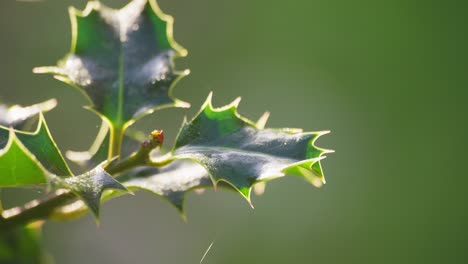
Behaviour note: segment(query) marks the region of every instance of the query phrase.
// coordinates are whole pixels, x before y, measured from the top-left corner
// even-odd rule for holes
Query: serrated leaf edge
[[[11,111],[16,109],[14,108],[29,109],[36,109],[36,113],[34,113],[31,117],[40,113],[38,112],[46,112],[51,110],[57,106],[57,101],[55,98],[51,98],[51,99],[38,103],[31,105],[26,106],[16,105],[12,105],[7,108],[7,111]]]
[[[8,130],[13,131],[13,133],[18,142],[20,142],[23,147],[37,160],[35,157],[20,140],[21,139],[17,138],[16,134],[21,134],[31,136],[37,135],[42,129],[44,129],[50,139],[53,146],[55,148],[62,159],[69,175],[59,175],[62,176],[72,176],[73,174],[70,169],[55,141],[52,136],[45,120],[45,118],[42,112],[39,112],[39,118],[37,128],[32,132],[24,131],[12,128],[7,127],[0,125],[0,129]],[[43,167],[41,163],[38,161],[41,166]],[[1,151],[0,153],[0,157],[2,155]],[[49,174],[52,174],[46,170]]]
[[[108,7],[97,1],[89,1],[84,9],[80,10],[74,7],[69,7],[69,15],[71,23],[72,33],[72,39],[70,51],[68,53],[65,57],[75,53],[78,34],[78,26],[77,17],[85,18],[93,12],[98,12],[102,9],[108,9],[116,12],[120,12],[134,3],[132,2],[120,9],[115,9]],[[159,110],[172,107],[185,108],[189,108],[190,104],[189,103],[173,97],[172,92],[177,83],[184,77],[190,74],[190,70],[186,69],[181,71],[173,71],[177,76],[168,89],[168,97],[173,100],[173,102],[144,110],[122,125],[122,131],[124,131],[136,121],[147,115]],[[170,15],[164,13],[155,0],[143,0],[145,4],[149,4],[151,8],[158,18],[166,22],[166,33],[169,45],[176,53],[176,57],[171,57],[170,62],[172,68],[174,68],[174,60],[178,57],[184,57],[188,55],[188,51],[175,41],[173,34],[173,30],[174,18]],[[114,124],[103,115],[93,108],[94,104],[84,90],[76,85],[66,77],[66,73],[59,67],[55,66],[47,66],[43,67],[36,67],[33,69],[33,73],[42,74],[51,73],[54,78],[71,86],[80,91],[91,105],[87,106],[84,106],[84,108],[96,114],[107,122],[111,128],[111,131],[114,131]]]
[[[101,198],[103,197],[104,191],[109,190],[118,190],[126,192],[133,194],[128,188],[118,181],[113,178],[110,174],[105,171],[103,167],[107,165],[107,161],[102,163],[93,169],[85,173],[85,174],[93,172],[97,174],[103,172],[118,185],[118,188],[114,188],[104,187],[101,191],[99,199],[99,203],[96,205],[91,204],[88,200],[84,199],[81,194],[77,190],[73,188],[73,185],[68,182],[67,183],[67,179],[63,179],[55,176],[56,175],[51,175],[51,181],[53,185],[57,188],[63,188],[69,190],[74,194],[86,205],[87,209],[91,211],[94,216],[98,226],[100,222],[100,206],[102,202]],[[82,176],[79,175],[74,178]]]
[[[37,159],[24,145],[18,138],[15,133],[15,130],[12,128],[8,128],[9,132],[9,138],[7,142],[7,143],[3,149],[0,149],[0,157],[6,154],[14,144],[23,151],[23,153],[31,159],[35,164],[44,174],[44,180],[45,182],[41,184],[43,184],[48,183],[51,178],[53,177],[51,173],[47,171],[44,167]],[[14,187],[19,185],[14,185],[10,187]],[[21,185],[24,186],[28,186],[26,185]],[[7,187],[9,186],[5,186],[3,187]]]
[[[277,130],[284,132],[295,134],[299,133],[305,135],[315,135],[309,142],[310,145],[320,152],[319,156],[315,158],[306,159],[299,162],[293,163],[283,168],[280,174],[268,176],[257,181],[249,188],[248,193],[244,193],[230,182],[224,179],[215,180],[214,178],[206,166],[189,156],[184,155],[176,156],[171,155],[177,150],[175,145],[169,153],[163,157],[170,160],[183,159],[188,159],[203,166],[209,175],[216,192],[219,182],[224,182],[231,186],[243,196],[252,208],[254,208],[251,199],[251,191],[256,183],[263,182],[286,176],[286,170],[292,168],[305,164],[310,163],[309,169],[311,169],[314,164],[322,160],[327,157],[322,155],[328,153],[332,153],[335,151],[333,150],[326,149],[315,146],[315,141],[321,136],[331,132],[328,130],[312,132],[302,132],[302,129],[283,128]],[[212,103],[213,92],[210,92],[207,98],[198,112],[189,122],[186,116],[184,119],[181,128],[195,120],[198,116],[204,112],[206,108],[214,112],[221,112],[232,109],[235,116],[249,125],[259,130],[263,130],[270,115],[269,111],[264,113],[256,123],[242,116],[238,113],[237,109],[242,97],[238,97],[233,101],[231,103],[221,107],[215,108]],[[311,174],[308,176],[302,175],[306,180],[316,187],[320,187],[326,183],[324,175],[316,175],[313,171],[308,170]],[[316,182],[312,175],[314,175],[319,178],[321,183]],[[180,136],[182,129],[179,129],[176,139]]]

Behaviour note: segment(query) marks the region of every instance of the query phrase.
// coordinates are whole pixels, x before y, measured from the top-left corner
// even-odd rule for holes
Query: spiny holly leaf
[[[78,176],[73,176],[63,158],[55,143],[51,137],[48,129],[42,114],[40,114],[38,127],[35,133],[31,133],[15,130],[11,128],[0,127],[0,143],[6,141],[4,148],[0,150],[0,187],[5,187],[31,185],[46,183],[57,189],[69,189],[82,199],[94,214],[98,217],[100,200],[103,191],[107,189],[113,189],[126,190],[126,188],[116,181],[99,166],[88,172]]]
[[[50,183],[56,188],[62,188],[70,190],[73,192],[83,200],[99,221],[99,219],[101,196],[106,189],[112,189],[116,190],[127,191],[127,189],[104,170],[101,165],[88,172],[78,176],[63,179],[63,178],[54,177]]]
[[[7,187],[39,184],[46,183],[48,175],[46,171],[38,161],[18,139],[11,128],[8,138],[7,144],[0,152],[0,187]]]
[[[123,173],[118,176],[119,181],[130,191],[143,190],[158,195],[166,200],[176,207],[185,219],[184,204],[186,194],[194,189],[208,188],[213,186],[211,179],[206,170],[199,164],[189,160],[175,160],[168,165],[158,168],[146,166],[142,166]],[[79,201],[72,204],[60,208],[53,213],[52,218],[56,220],[60,220],[76,218],[85,214],[89,210],[83,202]],[[110,191],[105,193],[102,197],[101,201],[106,201],[120,196],[121,192]]]
[[[177,138],[172,154],[172,159],[191,159],[202,165],[209,173],[215,186],[220,181],[226,182],[236,189],[250,202],[250,194],[252,187],[255,183],[281,177],[287,174],[292,174],[302,176],[316,186],[320,186],[325,182],[323,176],[320,160],[324,158],[323,154],[331,151],[316,147],[314,143],[317,138],[328,132],[310,132],[306,133],[300,132],[296,129],[261,129],[253,122],[241,116],[237,112],[238,100],[222,108],[213,108],[210,95],[198,115],[190,122],[185,121]]]
[[[183,207],[186,193],[194,189],[212,187],[212,182],[206,170],[200,165],[194,162],[187,160],[177,160],[166,166],[159,168],[147,167],[143,166],[130,171],[119,177],[119,179],[123,185],[132,190],[136,189],[145,190],[162,197],[166,199],[180,211],[185,218]]]
[[[164,198],[177,208],[185,219],[184,203],[186,194],[192,190],[212,187],[213,184],[208,173],[205,168],[197,163],[190,160],[175,160],[168,165],[160,168],[142,166],[118,176],[123,185],[132,190],[138,189],[148,191]],[[267,111],[257,122],[257,126],[262,129],[268,120],[269,114]],[[156,158],[161,154],[154,151],[152,155]],[[222,186],[232,188],[228,185],[221,183]]]
[[[162,197],[167,200],[180,211],[185,220],[184,203],[186,194],[192,190],[213,187],[213,181],[205,167],[189,159],[184,158],[182,159],[176,159],[167,165],[159,168],[147,166],[142,166],[123,173],[117,176],[122,184],[130,190],[145,190]],[[78,202],[59,209],[54,212],[53,218],[58,220],[63,219],[68,219],[82,216],[87,210],[86,206],[82,203]],[[303,165],[306,169],[298,169],[297,174],[311,178],[314,184],[319,184],[313,180],[323,180],[318,176],[311,176],[312,172],[303,172],[307,169],[312,169],[306,166],[307,162],[311,164],[318,164],[313,162],[321,158],[306,160],[302,163],[297,163],[297,166]],[[267,122],[269,113],[265,113],[255,125],[257,130],[262,130]],[[121,195],[119,192],[107,192],[100,200],[105,201]],[[232,182],[222,181],[218,183],[218,186],[232,188]],[[152,161],[161,159],[161,152],[152,152]],[[294,130],[290,129],[283,133],[290,134],[301,134]],[[262,181],[267,179],[260,179],[253,183],[253,187],[263,183]],[[327,151],[312,146],[316,151],[325,153]],[[221,109],[212,109],[211,104],[209,104],[211,111],[218,111]],[[233,162],[243,165],[239,160],[233,160]],[[275,157],[271,157],[270,163],[275,161]],[[320,166],[316,166],[322,176]],[[295,173],[292,170],[285,173]],[[294,164],[288,167],[295,168]],[[208,102],[203,108],[207,108]],[[225,151],[231,151],[226,148]],[[261,135],[257,138],[261,139]],[[308,143],[312,144],[312,140]],[[233,189],[239,190],[237,187]],[[241,174],[240,177],[245,177]]]
[[[48,175],[53,174],[61,176],[70,176],[71,173],[60,152],[51,136],[43,116],[40,112],[38,125],[36,131],[32,133],[15,130],[14,129],[0,126],[0,186],[4,187],[9,186],[17,186],[46,183]]]
[[[12,130],[16,137],[26,148],[42,165],[46,170],[56,175],[63,176],[70,176],[71,173],[58,148],[50,133],[42,113],[39,113],[39,119],[36,130],[32,133],[23,131],[15,130],[6,127],[0,126],[0,148],[3,148],[5,143],[9,141],[9,135]]]
[[[8,107],[6,105],[0,104],[0,125],[7,127],[13,127],[17,129],[21,129],[26,122],[34,117],[38,116],[39,113],[48,111],[54,108],[57,104],[56,99],[53,99],[37,104],[30,106],[24,107],[17,105],[15,105]]]
[[[130,4],[119,10],[110,9],[97,1],[90,1],[83,13],[72,8],[70,12],[72,23],[72,47],[70,53],[55,67],[43,67],[34,69],[35,73],[51,73],[58,79],[81,89],[92,103],[91,109],[101,115],[112,124],[113,132],[112,137],[122,137],[122,131],[135,120],[157,109],[170,106],[187,107],[188,104],[173,98],[171,94],[171,89],[178,80],[189,73],[186,71],[180,72],[174,70],[173,62],[174,58],[187,55],[187,51],[175,42],[172,35],[173,18],[162,13],[154,0],[133,0]]]

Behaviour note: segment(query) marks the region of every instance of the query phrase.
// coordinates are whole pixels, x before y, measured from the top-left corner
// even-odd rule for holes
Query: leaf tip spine
[[[266,125],[266,123],[267,123],[270,116],[270,112],[266,111],[258,120],[256,123],[257,128],[260,129],[264,129]]]

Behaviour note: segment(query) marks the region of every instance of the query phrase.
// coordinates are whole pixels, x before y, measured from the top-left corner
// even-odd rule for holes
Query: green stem
[[[77,199],[77,196],[68,190],[59,190],[44,198],[31,201],[22,207],[16,207],[3,211],[0,218],[0,232],[3,230],[7,230],[17,226],[23,225],[33,221],[47,219],[57,208],[65,205]],[[127,158],[122,160],[116,160],[108,165],[105,169],[110,175],[117,175],[136,167],[144,165],[153,166],[163,166],[169,163],[170,160],[159,162],[152,162],[149,157],[150,152],[157,147],[161,146],[162,142],[160,135],[153,132],[151,139],[146,141],[141,145],[140,149]]]
[[[120,173],[142,165],[149,165],[150,163],[149,155],[151,151],[156,147],[154,146],[141,146],[140,149],[124,160],[118,160],[114,163],[112,163],[106,168],[105,169],[108,173],[112,175]]]
[[[172,159],[165,159],[160,161],[156,161],[148,160],[146,164],[146,165],[152,167],[162,167],[166,165],[167,165],[173,161]]]
[[[34,200],[26,204],[22,208],[18,207],[7,210],[3,212],[2,217],[3,218],[0,222],[0,232],[6,230],[10,229],[16,226],[24,225],[31,222],[39,220],[46,219],[56,208],[69,202],[75,199],[76,197],[72,192],[65,190],[60,190],[49,196],[39,200]]]
[[[110,160],[114,158],[115,157],[119,157],[121,152],[121,147],[123,136],[124,130],[123,126],[115,124],[110,126],[110,139],[109,150],[108,159]]]

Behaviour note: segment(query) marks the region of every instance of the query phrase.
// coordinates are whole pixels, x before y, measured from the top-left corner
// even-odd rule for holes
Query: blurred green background
[[[323,162],[327,183],[322,189],[316,189],[294,176],[270,182],[263,197],[254,197],[255,211],[236,193],[207,191],[203,195],[189,194],[186,205],[189,222],[185,223],[168,203],[143,192],[113,200],[103,207],[101,225],[98,229],[90,216],[67,223],[46,223],[44,235],[46,247],[59,263],[198,263],[211,242],[215,243],[202,263],[468,263],[467,173],[463,166],[466,156],[468,60],[467,6],[465,1],[442,1],[300,0],[290,1],[268,0],[159,0],[162,9],[175,17],[175,39],[190,51],[188,57],[177,61],[178,69],[191,68],[192,74],[181,81],[173,91],[177,97],[192,103],[191,110],[174,109],[164,110],[142,120],[137,125],[145,131],[163,127],[171,143],[184,115],[193,116],[210,91],[214,91],[214,104],[220,106],[240,95],[244,98],[239,111],[254,120],[266,110],[272,111],[269,127],[302,127],[308,130],[332,130],[331,134],[319,139],[319,145],[337,150]],[[80,107],[88,103],[79,92],[47,76],[32,75],[33,66],[52,65],[68,51],[71,42],[67,6],[85,7],[85,1],[58,0],[26,1],[2,0],[0,11],[0,99],[12,103],[30,104],[54,97],[59,100],[59,108],[47,114],[51,130],[61,149],[86,150],[98,131],[99,119]],[[102,1],[113,7],[121,7],[126,1]]]

